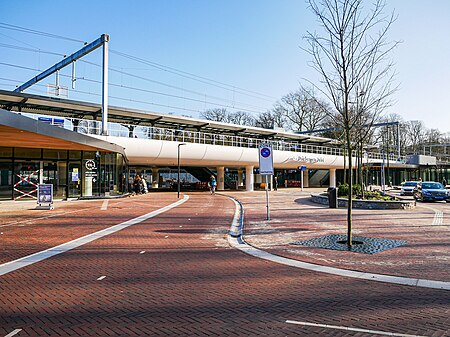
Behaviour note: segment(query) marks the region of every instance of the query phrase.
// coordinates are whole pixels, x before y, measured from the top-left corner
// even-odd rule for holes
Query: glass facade
[[[59,199],[102,196],[112,194],[121,194],[127,192],[127,168],[126,162],[121,154],[98,151],[77,151],[54,149],[17,148],[0,147],[0,200],[28,200],[37,198],[37,188],[39,183],[52,184],[53,188],[54,198]]]

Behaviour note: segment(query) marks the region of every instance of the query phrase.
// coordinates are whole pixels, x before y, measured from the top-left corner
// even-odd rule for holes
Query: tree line
[[[256,116],[244,111],[231,112],[224,108],[207,109],[200,114],[202,118],[213,121],[271,129],[282,129],[286,131],[301,132],[317,130],[312,134],[339,140],[343,138],[344,133],[340,124],[335,119],[330,118],[329,107],[324,99],[318,98],[313,89],[301,87],[295,91],[290,92],[277,101],[271,109]],[[353,143],[359,143],[358,138],[362,140],[363,151],[367,151],[397,153],[399,148],[402,156],[413,154],[436,154],[446,150],[442,147],[434,147],[430,153],[430,145],[450,144],[450,134],[445,134],[434,128],[427,128],[424,122],[419,120],[405,120],[399,115],[394,113],[386,116],[376,116],[371,124],[378,124],[389,123],[391,124],[371,128],[360,124],[363,133],[354,131]],[[363,120],[368,123],[367,118]]]

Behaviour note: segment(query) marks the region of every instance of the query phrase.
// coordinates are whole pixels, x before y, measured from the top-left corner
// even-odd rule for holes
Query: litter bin
[[[329,208],[338,208],[338,188],[334,187],[329,187],[327,190]]]

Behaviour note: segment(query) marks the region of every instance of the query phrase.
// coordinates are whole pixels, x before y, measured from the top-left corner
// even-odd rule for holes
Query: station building
[[[91,103],[0,90],[0,199],[28,200],[36,197],[36,190],[39,183],[53,183],[55,198],[69,198],[117,195],[129,192],[134,176],[139,174],[145,177],[150,189],[173,188],[174,173],[179,161],[183,174],[183,184],[203,188],[211,173],[218,177],[218,190],[230,188],[250,191],[264,183],[258,172],[258,145],[262,142],[270,142],[273,147],[274,169],[280,186],[302,186],[334,186],[343,181],[344,153],[340,145],[336,140],[281,131],[251,127],[118,107],[108,106],[108,135],[102,135],[101,106]],[[449,171],[437,171],[435,167],[424,171],[421,163],[408,162],[394,154],[383,155],[369,152],[364,162],[367,184],[380,184],[381,171],[388,168],[387,180],[394,184],[427,173],[432,177],[437,172],[448,175]]]

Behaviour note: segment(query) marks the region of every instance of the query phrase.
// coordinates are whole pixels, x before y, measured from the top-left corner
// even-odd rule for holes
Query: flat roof
[[[44,148],[51,149],[81,150],[92,151],[102,151],[120,153],[126,158],[124,148],[118,145],[56,126],[40,121],[12,112],[0,108],[0,124],[1,146],[10,147]]]
[[[128,124],[159,127],[227,134],[247,137],[251,137],[267,139],[283,139],[311,144],[322,144],[339,145],[338,140],[308,135],[296,134],[289,132],[225,123],[207,120],[154,112],[121,107],[108,106],[108,121],[112,122]],[[0,107],[7,110],[12,111],[51,115],[71,118],[86,119],[101,119],[101,105],[92,103],[73,100],[0,90]]]

